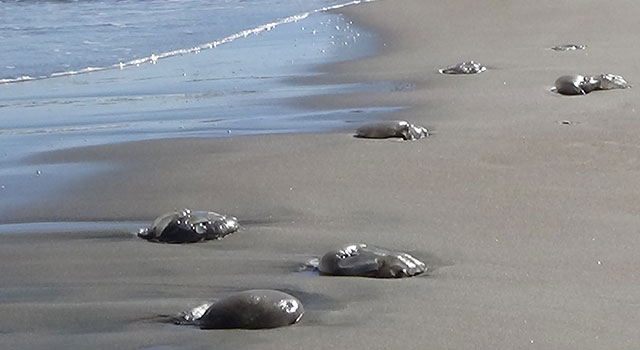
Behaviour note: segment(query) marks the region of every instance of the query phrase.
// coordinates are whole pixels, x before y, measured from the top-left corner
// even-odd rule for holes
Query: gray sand
[[[635,349],[640,342],[638,331],[640,221],[640,153],[638,105],[640,89],[615,90],[573,98],[549,93],[555,78],[563,74],[613,71],[626,77],[631,84],[640,79],[632,42],[638,32],[640,4],[625,2],[503,2],[401,0],[376,2],[344,11],[357,22],[382,31],[380,56],[333,66],[318,82],[390,80],[411,88],[381,94],[317,97],[297,101],[314,106],[413,105],[389,117],[434,127],[436,136],[415,142],[357,139],[347,133],[153,141],[77,149],[46,154],[30,160],[34,163],[109,162],[113,169],[65,187],[56,198],[44,198],[31,210],[15,217],[23,221],[151,221],[160,214],[183,206],[238,216],[243,229],[225,240],[185,246],[151,244],[121,230],[86,234],[4,234],[1,247],[0,344],[4,348],[113,348],[320,349],[348,347],[359,349]],[[163,324],[161,315],[176,313],[239,289],[278,288],[300,297],[307,313],[299,325],[268,331],[206,331]],[[398,280],[334,278],[295,272],[298,265],[340,243],[363,242],[408,252],[437,268],[428,276]],[[443,76],[436,69],[469,58],[485,63],[490,69],[479,76]],[[588,50],[558,53],[547,48],[567,42],[585,43]]]

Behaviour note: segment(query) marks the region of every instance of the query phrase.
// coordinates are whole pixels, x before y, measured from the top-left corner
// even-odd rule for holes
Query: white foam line
[[[334,10],[363,3],[373,2],[377,0],[357,0],[349,2],[322,8],[287,17],[274,22],[264,24],[254,28],[244,30],[215,41],[203,44],[190,48],[179,49],[136,59],[130,61],[102,67],[88,67],[73,71],[58,72],[47,75],[35,77],[27,76],[22,76],[17,78],[5,79],[0,79],[0,84],[16,83],[58,77],[75,75],[107,70],[116,69],[123,69],[127,67],[136,66],[147,63],[156,64],[158,60],[185,54],[197,53],[203,50],[213,49],[220,45],[232,42],[237,39],[245,38],[251,35],[257,35],[264,32],[270,31],[280,25],[297,22],[306,19],[312,14]]]

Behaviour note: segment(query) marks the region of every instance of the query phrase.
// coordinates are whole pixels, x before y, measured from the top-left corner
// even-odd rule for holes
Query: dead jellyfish
[[[611,74],[602,74],[600,75],[591,76],[575,75],[567,75],[559,77],[555,82],[553,91],[565,95],[584,95],[592,91],[597,90],[624,89],[631,87],[622,76]]]
[[[561,45],[558,45],[551,48],[552,50],[557,51],[567,51],[584,50],[586,49],[586,45],[578,44],[565,44]]]
[[[446,68],[440,69],[439,72],[443,74],[467,74],[465,75],[473,74],[477,74],[485,71],[487,68],[481,64],[472,60],[471,61],[463,62],[457,64]]]
[[[414,125],[406,121],[396,120],[397,121],[392,121],[368,124],[362,126],[356,130],[355,136],[361,138],[375,138],[379,139],[384,138],[401,138],[405,140],[417,140],[428,136],[429,134],[427,129],[423,127]]]
[[[186,325],[194,325],[204,329],[262,329],[282,327],[291,325],[300,321],[304,313],[303,305],[296,297],[277,290],[248,290],[238,292],[216,302],[204,304],[181,314],[173,320],[175,324]]]
[[[322,256],[317,264],[317,269],[321,275],[346,276],[356,276],[382,278],[397,278],[414,276],[427,271],[427,266],[421,261],[406,253],[388,250],[383,248],[372,246],[365,244],[349,244],[328,252]]]
[[[171,212],[158,217],[150,228],[144,228],[139,231],[138,236],[144,239],[155,242],[174,243],[192,243],[207,240],[220,239],[227,235],[237,231],[239,227],[237,219],[232,216],[227,216],[213,212],[201,211],[192,211],[187,208],[181,211]]]

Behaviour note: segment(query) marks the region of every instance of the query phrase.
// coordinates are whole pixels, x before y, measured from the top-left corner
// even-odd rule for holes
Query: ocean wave
[[[373,2],[377,0],[353,0],[345,3],[324,7],[290,16],[268,23],[240,31],[225,37],[209,42],[191,47],[172,50],[160,53],[152,53],[151,55],[109,65],[93,67],[87,67],[80,69],[56,72],[47,75],[33,76],[25,75],[17,77],[4,78],[0,78],[0,84],[9,84],[60,77],[90,73],[107,70],[119,69],[146,64],[155,64],[160,60],[176,56],[199,53],[200,51],[213,49],[221,45],[230,43],[236,40],[270,31],[279,26],[304,20],[314,14],[338,9],[363,3]]]

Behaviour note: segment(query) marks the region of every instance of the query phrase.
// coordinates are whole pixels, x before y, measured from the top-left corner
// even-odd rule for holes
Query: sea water
[[[70,164],[32,165],[25,159],[40,152],[73,147],[152,139],[184,137],[225,137],[239,135],[330,130],[381,109],[361,106],[351,110],[309,110],[295,104],[295,97],[318,94],[331,94],[379,87],[355,85],[303,85],[291,83],[298,78],[315,74],[314,69],[323,64],[372,54],[375,49],[375,38],[332,9],[348,6],[363,6],[370,1],[328,0],[196,0],[14,1],[0,0],[0,184],[0,212],[8,213],[56,190],[60,185],[104,168],[104,163],[91,167]]]
[[[301,21],[316,13],[324,13],[322,20],[332,25],[341,26],[335,18],[331,21],[325,10],[360,3],[352,0],[185,0],[163,1],[158,0],[62,1],[2,1],[0,3],[0,38],[3,48],[0,52],[0,82],[20,81],[119,65],[153,61],[152,55],[160,56],[184,53],[213,45],[230,42],[239,37],[272,29],[281,24]],[[294,41],[302,39],[291,32],[290,38]]]
[[[355,27],[350,20],[327,10],[361,4],[361,1],[329,0],[268,0],[78,1],[0,1],[0,98],[0,160],[16,159],[32,153],[69,147],[154,138],[195,136],[219,136],[326,129],[336,125],[341,118],[299,108],[285,102],[296,96],[318,93],[336,93],[354,86],[316,87],[294,86],[288,82],[293,78],[313,73],[313,68],[325,63],[353,58],[371,53],[374,46],[373,35]]]

